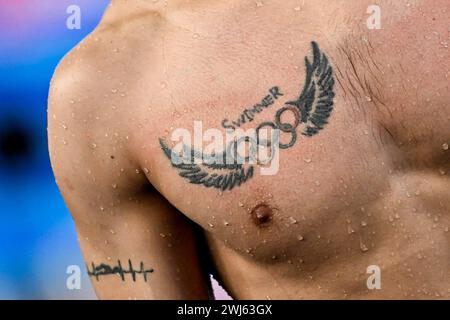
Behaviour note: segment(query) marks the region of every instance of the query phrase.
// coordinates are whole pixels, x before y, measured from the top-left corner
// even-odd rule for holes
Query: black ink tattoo
[[[333,109],[335,95],[334,90],[335,81],[332,67],[326,55],[321,52],[317,42],[312,42],[313,61],[312,62],[305,56],[306,79],[304,87],[299,96],[296,100],[286,102],[284,106],[276,112],[274,121],[265,121],[256,126],[256,146],[272,147],[273,142],[259,139],[260,129],[267,128],[278,130],[282,133],[289,134],[291,138],[286,142],[278,141],[278,147],[283,150],[294,146],[298,137],[297,129],[302,124],[306,125],[301,134],[308,137],[318,134],[327,123]],[[253,165],[244,166],[241,162],[237,161],[235,156],[238,145],[243,141],[248,142],[252,139],[240,139],[231,143],[222,154],[214,155],[207,155],[184,146],[184,154],[190,155],[189,162],[184,161],[172,151],[162,138],[160,138],[160,146],[175,168],[179,170],[179,175],[193,184],[197,184],[222,190],[230,190],[244,183],[253,177],[254,169]],[[253,121],[253,116],[274,103],[282,94],[277,87],[273,87],[268,96],[252,109],[246,109],[237,121],[222,120],[223,128],[234,130],[247,122]],[[287,122],[282,122],[282,116],[289,112],[293,117],[295,121]],[[232,161],[227,161],[231,150],[233,155]],[[196,163],[196,159],[202,159],[201,165]]]
[[[240,127],[246,123],[254,121],[254,115],[259,113],[274,104],[277,99],[281,96],[283,96],[278,87],[274,87],[269,90],[269,94],[263,98],[261,102],[255,105],[249,109],[245,109],[240,116],[236,121],[231,121],[225,118],[221,123],[223,128],[235,130],[238,127]]]
[[[134,283],[136,280],[136,275],[141,273],[146,283],[148,278],[148,274],[155,272],[153,269],[145,269],[143,261],[140,263],[140,267],[136,270],[133,266],[131,261],[129,258],[128,263],[128,269],[124,269],[121,264],[121,260],[118,260],[118,264],[116,266],[112,266],[102,263],[97,266],[92,262],[91,265],[92,269],[91,271],[87,265],[88,275],[91,277],[95,277],[98,282],[100,276],[112,275],[115,274],[120,276],[123,282],[125,279],[125,275],[130,274]]]
[[[190,163],[187,163],[172,151],[167,145],[163,139],[160,139],[160,146],[166,155],[172,163],[172,166],[180,170],[179,175],[184,178],[188,179],[190,183],[202,185],[209,188],[212,187],[223,191],[227,190],[231,190],[235,187],[240,185],[252,177],[253,177],[254,167],[250,166],[246,169],[242,164],[236,163],[230,163],[225,160],[215,163],[208,161],[207,158],[218,159],[212,155],[210,156],[206,156],[194,151],[191,152],[191,159]],[[194,163],[194,158],[205,160],[204,166],[214,170],[220,170],[225,169],[226,173],[221,174],[215,173],[210,174],[209,172],[201,168],[199,164]],[[225,153],[219,157],[226,158]]]
[[[305,58],[306,74],[306,78],[305,85],[301,94],[297,100],[288,102],[285,104],[294,106],[301,112],[301,122],[306,123],[306,127],[302,134],[306,136],[312,136],[316,134],[328,123],[328,119],[333,109],[335,93],[334,92],[334,86],[335,82],[334,77],[333,70],[325,54],[322,54],[317,43],[312,41],[313,57],[313,63],[311,63],[307,57]]]

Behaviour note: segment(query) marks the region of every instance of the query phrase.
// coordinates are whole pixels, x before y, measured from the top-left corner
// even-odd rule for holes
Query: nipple
[[[254,223],[258,226],[262,226],[266,225],[272,221],[273,215],[273,211],[268,205],[264,204],[259,204],[251,210],[251,213],[250,213]]]

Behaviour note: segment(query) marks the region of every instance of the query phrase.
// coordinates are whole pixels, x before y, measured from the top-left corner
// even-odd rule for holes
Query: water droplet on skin
[[[449,231],[449,227],[445,227],[444,231],[447,232]]]
[[[260,7],[264,6],[263,2],[261,1],[256,1],[256,7]]]
[[[214,225],[212,223],[208,223],[208,225],[210,228],[214,228]]]
[[[111,234],[115,234],[115,232],[112,228],[110,231]]]
[[[70,100],[69,103],[71,104],[75,104],[75,101],[74,100]]]
[[[116,184],[112,184],[112,187],[113,189],[117,189],[118,185]]]
[[[447,151],[449,150],[449,144],[445,143],[442,145],[442,150]]]
[[[439,169],[440,176],[441,175],[446,175],[446,171],[442,169]]]
[[[295,218],[291,217],[289,219],[290,224],[297,224],[297,220]]]
[[[355,231],[350,224],[349,226],[348,224],[347,229],[348,234],[352,234],[356,232]]]
[[[275,256],[274,254],[272,257],[272,260],[276,260],[277,258],[276,254]]]
[[[149,174],[150,172],[150,170],[148,168],[144,167],[143,169],[146,174]]]
[[[160,237],[164,238],[167,236],[163,233],[160,233]]]
[[[106,209],[102,206],[100,206],[100,210],[103,211]]]
[[[297,238],[298,241],[303,241],[304,239],[305,238],[301,235],[298,235]]]
[[[360,248],[362,252],[367,252],[369,250],[366,245],[362,242],[360,240]]]
[[[239,207],[244,207],[244,204],[241,202],[238,203]]]
[[[311,163],[312,161],[312,159],[311,158],[307,158],[303,160],[307,163]]]
[[[367,227],[367,222],[365,221],[361,221],[361,226],[365,227],[366,225]]]
[[[300,11],[301,9],[302,8],[298,6],[294,8],[294,11]]]
[[[116,94],[118,91],[118,89],[113,88],[112,90],[111,88],[111,93]]]
[[[96,143],[92,143],[91,146],[92,150],[93,149],[97,148],[97,144]]]
[[[224,225],[227,226],[231,225],[228,223],[230,222],[225,221],[224,220]]]
[[[135,170],[136,174],[140,174],[140,170],[138,169]]]

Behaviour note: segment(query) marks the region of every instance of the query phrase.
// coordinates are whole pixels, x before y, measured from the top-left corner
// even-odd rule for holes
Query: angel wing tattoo
[[[190,155],[188,159],[183,158],[171,150],[163,139],[160,138],[160,145],[164,153],[171,161],[172,165],[179,170],[179,175],[193,184],[203,185],[208,188],[212,187],[223,191],[227,190],[231,190],[235,187],[240,185],[245,182],[253,176],[254,168],[251,164],[247,169],[243,164],[237,162],[227,161],[225,152],[219,155],[206,155],[195,150],[191,150],[188,146],[184,146],[183,155]],[[202,164],[197,164],[196,159],[200,160]]]
[[[301,121],[307,124],[302,134],[308,136],[312,136],[318,133],[327,123],[333,108],[335,94],[333,90],[335,82],[333,74],[333,70],[326,56],[322,54],[317,43],[312,41],[313,59],[313,63],[305,56],[306,78],[304,88],[297,100],[287,102],[286,105],[292,105],[298,108],[301,114]]]
[[[319,133],[327,124],[333,110],[335,93],[334,89],[335,81],[332,67],[326,55],[322,53],[316,42],[311,42],[313,58],[311,63],[309,58],[305,56],[305,64],[306,72],[305,83],[298,99],[286,102],[284,106],[277,110],[274,121],[263,121],[256,127],[256,147],[263,146],[258,136],[259,130],[265,127],[276,129],[278,135],[291,134],[290,143],[279,142],[279,137],[271,142],[264,140],[264,147],[272,148],[277,146],[281,149],[286,149],[294,146],[297,140],[297,128],[303,124],[302,135],[311,137]],[[160,147],[171,162],[172,166],[179,171],[179,175],[193,184],[202,185],[208,188],[215,188],[223,191],[232,189],[243,184],[254,176],[254,165],[233,160],[230,163],[230,146],[235,148],[233,152],[236,152],[239,141],[234,141],[222,153],[209,155],[192,149],[187,146],[183,146],[183,155],[188,155],[186,162],[186,156],[181,157],[173,152],[164,139],[160,138]],[[294,117],[294,123],[283,123],[280,116],[286,112],[291,112]],[[235,153],[232,159],[236,159]],[[247,141],[251,138],[240,141]]]

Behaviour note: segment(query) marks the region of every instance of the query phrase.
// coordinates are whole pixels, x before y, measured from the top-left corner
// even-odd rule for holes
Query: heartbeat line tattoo
[[[141,260],[140,264],[139,269],[134,269],[134,268],[130,259],[128,259],[128,269],[124,269],[121,264],[121,260],[118,260],[118,264],[115,266],[111,266],[107,264],[102,263],[96,266],[93,261],[91,264],[92,269],[91,271],[87,265],[88,275],[91,277],[95,277],[98,282],[101,276],[117,274],[121,277],[122,281],[125,281],[125,275],[130,274],[133,281],[136,282],[136,275],[142,274],[145,282],[147,282],[148,274],[155,272],[152,268],[148,269],[144,269],[144,264]]]
[[[304,86],[297,99],[285,102],[283,107],[277,110],[273,121],[266,121],[259,123],[256,127],[256,147],[262,146],[271,148],[275,146],[281,149],[287,149],[292,147],[296,144],[298,136],[298,128],[303,125],[301,134],[307,137],[311,137],[319,133],[326,125],[333,110],[335,93],[334,89],[335,81],[333,69],[327,57],[320,49],[316,42],[311,42],[313,57],[312,61],[305,56],[305,68],[306,74]],[[240,186],[254,176],[254,166],[249,164],[245,165],[236,161],[232,163],[226,161],[230,152],[236,154],[239,143],[252,141],[250,137],[244,137],[230,143],[222,154],[216,155],[208,155],[185,146],[184,150],[190,154],[190,162],[183,161],[180,156],[171,150],[163,138],[159,139],[161,149],[171,162],[172,166],[179,171],[179,175],[193,184],[202,185],[208,188],[215,188],[223,191],[232,190],[235,186]],[[261,103],[256,105],[251,109],[246,109],[237,121],[230,121],[226,119],[222,121],[222,126],[229,130],[234,130],[247,122],[253,121],[253,116],[271,105],[283,95],[276,86],[269,90],[270,95],[264,98]],[[279,141],[277,146],[270,141],[259,139],[259,131],[266,127],[270,129],[277,130],[282,134],[291,136],[287,143]],[[281,118],[286,114],[291,114],[293,121],[283,122]],[[211,163],[205,159],[219,159],[221,163]],[[204,161],[195,161],[197,158]]]

